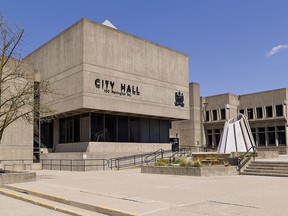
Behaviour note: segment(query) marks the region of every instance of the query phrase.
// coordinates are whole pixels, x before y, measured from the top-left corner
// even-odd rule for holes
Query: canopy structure
[[[250,149],[251,153],[254,149],[250,147],[255,147],[255,142],[246,116],[242,114],[238,114],[236,117],[229,120],[225,122],[224,128],[221,137],[218,147],[217,152],[221,153],[242,152],[246,152]]]

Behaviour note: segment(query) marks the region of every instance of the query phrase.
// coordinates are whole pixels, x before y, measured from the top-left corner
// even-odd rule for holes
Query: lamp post
[[[206,151],[207,153],[208,146],[207,139],[208,141],[207,130],[207,108],[208,102],[203,102],[203,109],[204,107],[203,113],[204,127],[205,141]]]

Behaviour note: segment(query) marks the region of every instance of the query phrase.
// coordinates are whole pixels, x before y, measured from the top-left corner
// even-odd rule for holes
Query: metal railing
[[[133,155],[120,157],[108,159],[108,166],[112,171],[112,169],[116,169],[119,170],[119,169],[133,166],[142,165],[144,163],[144,159],[147,154],[135,154],[137,155]]]
[[[174,160],[178,156],[186,155],[189,153],[203,151],[207,151],[206,147],[194,146],[186,146],[182,148],[175,152],[171,150],[166,150],[160,149],[152,153],[151,152],[142,154],[138,154],[107,159],[41,159],[42,165],[42,169],[55,170],[80,171],[98,170],[115,169],[117,170],[134,166],[144,165],[142,164],[147,163],[154,162],[160,159],[165,159]]]
[[[174,162],[176,157],[180,157],[184,155],[184,157],[187,153],[187,150],[190,150],[190,148],[186,149],[188,148],[182,148],[172,154],[169,158],[169,163]]]
[[[116,169],[118,170],[124,168],[135,166],[143,165],[151,157],[152,157],[151,161],[152,160],[156,157],[157,159],[160,155],[160,157],[163,157],[166,152],[170,152],[171,155],[171,150],[165,151],[162,149],[160,149],[155,152],[151,153],[152,152],[141,154],[131,155],[129,156],[125,156],[114,158],[109,159],[108,162],[108,167],[111,169]]]
[[[41,160],[42,164],[42,169],[55,170],[59,170],[76,171],[80,171],[99,170],[103,170],[107,169],[108,165],[108,160],[106,159],[57,159],[43,159]]]
[[[255,160],[256,150],[254,146],[252,146],[252,147],[248,149],[246,153],[242,155],[238,158],[238,162],[236,168],[236,170],[240,172],[241,170],[245,165],[246,164],[251,160],[252,157],[254,162]],[[253,150],[252,152],[250,151]]]
[[[148,163],[153,161],[157,161],[157,158],[158,160],[160,156],[160,159],[163,159],[164,155],[164,150],[162,149],[160,149],[156,151],[151,154],[150,154],[146,156],[144,161],[145,161],[146,164],[148,164]],[[170,150],[169,152],[171,152]]]

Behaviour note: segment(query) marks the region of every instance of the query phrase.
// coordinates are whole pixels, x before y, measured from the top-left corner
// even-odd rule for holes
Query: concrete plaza
[[[75,172],[59,171],[47,171],[45,170],[37,171],[37,182],[14,184],[15,186],[67,198],[67,199],[95,205],[107,206],[109,208],[132,213],[136,215],[159,216],[175,215],[179,216],[222,215],[287,215],[288,209],[288,183],[287,178],[277,177],[247,176],[200,177],[141,174],[139,169],[127,169],[129,170],[113,171]],[[21,204],[22,212],[29,211]],[[49,211],[49,215],[62,215],[56,212],[52,214]],[[3,197],[0,195],[1,207],[3,204]],[[9,199],[4,202],[12,202],[16,202]]]

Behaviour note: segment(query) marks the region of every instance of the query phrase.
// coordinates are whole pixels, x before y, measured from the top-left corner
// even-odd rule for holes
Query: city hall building
[[[287,128],[288,122],[288,112],[287,108],[288,94],[288,89],[286,88],[241,95],[237,95],[229,93],[204,97],[200,97],[200,85],[196,83],[190,83],[190,120],[180,121],[173,122],[173,126],[171,132],[171,136],[179,136],[181,147],[190,146],[197,146],[206,147],[212,150],[216,150],[220,140],[225,121],[237,116],[237,113],[241,113],[247,116],[256,145],[260,149],[278,149],[280,153],[284,154],[287,152],[288,136],[288,132]]]
[[[169,130],[171,126],[171,121],[189,119],[189,92],[188,69],[188,56],[182,53],[118,30],[112,24],[104,25],[86,19],[82,19],[28,55],[25,60],[31,62],[40,75],[40,80],[49,80],[55,93],[49,97],[41,97],[41,103],[48,104],[58,116],[52,121],[41,124],[41,147],[44,152],[62,153],[67,152],[84,152],[93,153],[93,157],[107,157],[157,151],[159,149],[171,149],[169,138]]]

